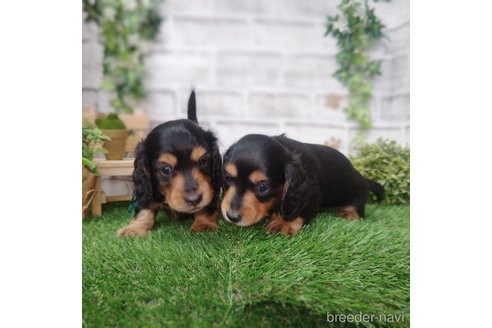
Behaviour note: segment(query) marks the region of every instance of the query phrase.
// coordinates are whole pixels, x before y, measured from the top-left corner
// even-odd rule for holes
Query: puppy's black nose
[[[200,194],[189,194],[191,195],[186,195],[184,198],[187,204],[193,206],[194,206],[200,203],[202,199],[202,195]]]
[[[232,215],[230,212],[226,212],[226,214],[230,221],[236,223],[240,221],[241,220],[241,216],[239,215],[235,215],[237,216]]]

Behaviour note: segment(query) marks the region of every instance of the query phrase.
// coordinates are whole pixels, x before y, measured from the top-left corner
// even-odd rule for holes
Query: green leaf
[[[384,26],[375,14],[374,8],[368,6],[367,0],[361,4],[366,8],[366,15],[365,19],[361,19],[357,13],[361,3],[354,1],[342,0],[337,7],[337,13],[327,19],[325,36],[330,35],[336,39],[339,50],[336,56],[338,67],[333,76],[349,89],[349,104],[344,110],[348,120],[358,122],[362,132],[356,138],[357,143],[364,139],[364,131],[369,131],[372,126],[369,104],[372,97],[372,93],[373,87],[371,78],[380,74],[381,61],[370,58],[368,51],[369,47],[377,40],[383,36],[382,31]],[[342,20],[347,22],[346,30],[342,33],[338,31]]]
[[[129,8],[120,1],[95,1],[83,0],[83,9],[87,15],[87,20],[93,21],[100,25],[100,39],[104,47],[103,70],[103,76],[102,88],[106,90],[115,91],[118,97],[110,102],[117,112],[133,112],[133,107],[121,99],[140,99],[144,93],[142,80],[144,55],[140,46],[134,46],[155,39],[162,21],[158,8],[160,1],[151,1],[150,5],[144,6],[139,0],[134,8]],[[114,18],[103,14],[109,10],[114,12]]]
[[[106,76],[103,80],[101,87],[106,90],[113,91],[117,90],[116,89],[116,87],[113,81],[107,77]]]
[[[410,161],[409,163],[410,153],[408,147],[403,148],[394,141],[379,139],[376,143],[370,144],[362,144],[356,147],[356,155],[351,158],[355,168],[365,176],[382,184],[386,189],[385,203],[400,204],[404,204],[409,202],[410,192]],[[396,161],[399,165],[395,166]]]

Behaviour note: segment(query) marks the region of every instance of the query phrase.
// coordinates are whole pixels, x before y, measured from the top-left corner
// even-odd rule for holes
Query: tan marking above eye
[[[191,160],[195,162],[198,162],[202,156],[206,153],[206,149],[200,146],[198,146],[194,148],[191,153]]]
[[[177,163],[177,157],[169,153],[163,153],[165,154],[161,154],[158,160],[159,162],[168,164],[172,166],[173,167],[175,167]]]
[[[232,177],[237,177],[238,174],[236,165],[232,164],[233,163],[229,163],[225,165],[225,171]]]
[[[254,184],[259,183],[257,182],[268,180],[268,178],[259,170],[255,170],[257,171],[253,171],[249,176],[249,180]]]

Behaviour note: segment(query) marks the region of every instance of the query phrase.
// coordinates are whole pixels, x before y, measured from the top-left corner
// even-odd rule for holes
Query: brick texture
[[[347,102],[347,91],[332,75],[336,69],[336,41],[330,37],[324,37],[326,18],[334,13],[339,0],[187,0],[165,0],[159,8],[164,21],[157,41],[151,46],[146,58],[146,69],[144,81],[148,96],[138,105],[148,113],[154,126],[164,121],[185,117],[187,100],[191,88],[197,89],[198,117],[203,126],[216,132],[220,139],[222,151],[246,133],[285,134],[305,142],[336,144],[344,153],[351,152],[353,139],[357,132],[356,124],[346,121],[343,109]],[[382,74],[375,79],[374,96],[371,105],[374,127],[369,136],[369,142],[381,137],[393,139],[402,144],[409,144],[409,0],[376,3],[376,11],[385,25],[386,38],[374,46],[370,53],[382,61]],[[91,106],[102,112],[110,112],[111,94],[100,90],[102,74],[102,48],[98,41],[98,28],[93,24],[83,23],[83,106]]]

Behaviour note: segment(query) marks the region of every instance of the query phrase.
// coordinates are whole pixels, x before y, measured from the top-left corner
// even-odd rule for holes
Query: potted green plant
[[[88,214],[90,205],[95,194],[96,175],[98,175],[96,162],[94,160],[94,155],[98,153],[103,153],[106,151],[100,146],[106,141],[110,140],[110,137],[104,135],[100,129],[90,125],[87,125],[82,127],[82,217],[85,218]]]
[[[122,160],[125,150],[125,146],[128,135],[128,130],[127,130],[124,122],[115,113],[111,113],[103,118],[99,118],[95,120],[96,126],[101,130],[103,134],[109,136],[111,140],[105,142],[104,145],[106,159],[111,160]]]
[[[352,164],[363,176],[381,183],[385,188],[385,196],[382,203],[391,204],[408,204],[410,201],[410,151],[409,147],[402,147],[392,140],[378,139],[375,143],[359,145],[356,149],[355,156],[351,157]]]
[[[130,114],[134,112],[135,107],[145,94],[143,82],[145,54],[148,50],[149,42],[156,39],[161,21],[158,8],[161,0],[137,1],[83,0],[83,8],[87,22],[95,22],[99,27],[99,40],[103,47],[103,77],[101,87],[116,96],[109,102],[116,113],[121,114],[125,113]],[[116,114],[110,114],[104,119],[96,121],[96,125],[107,135],[111,137],[112,141],[106,143],[104,147],[108,150],[106,158],[110,160],[122,159],[126,140],[128,133],[123,123]]]

